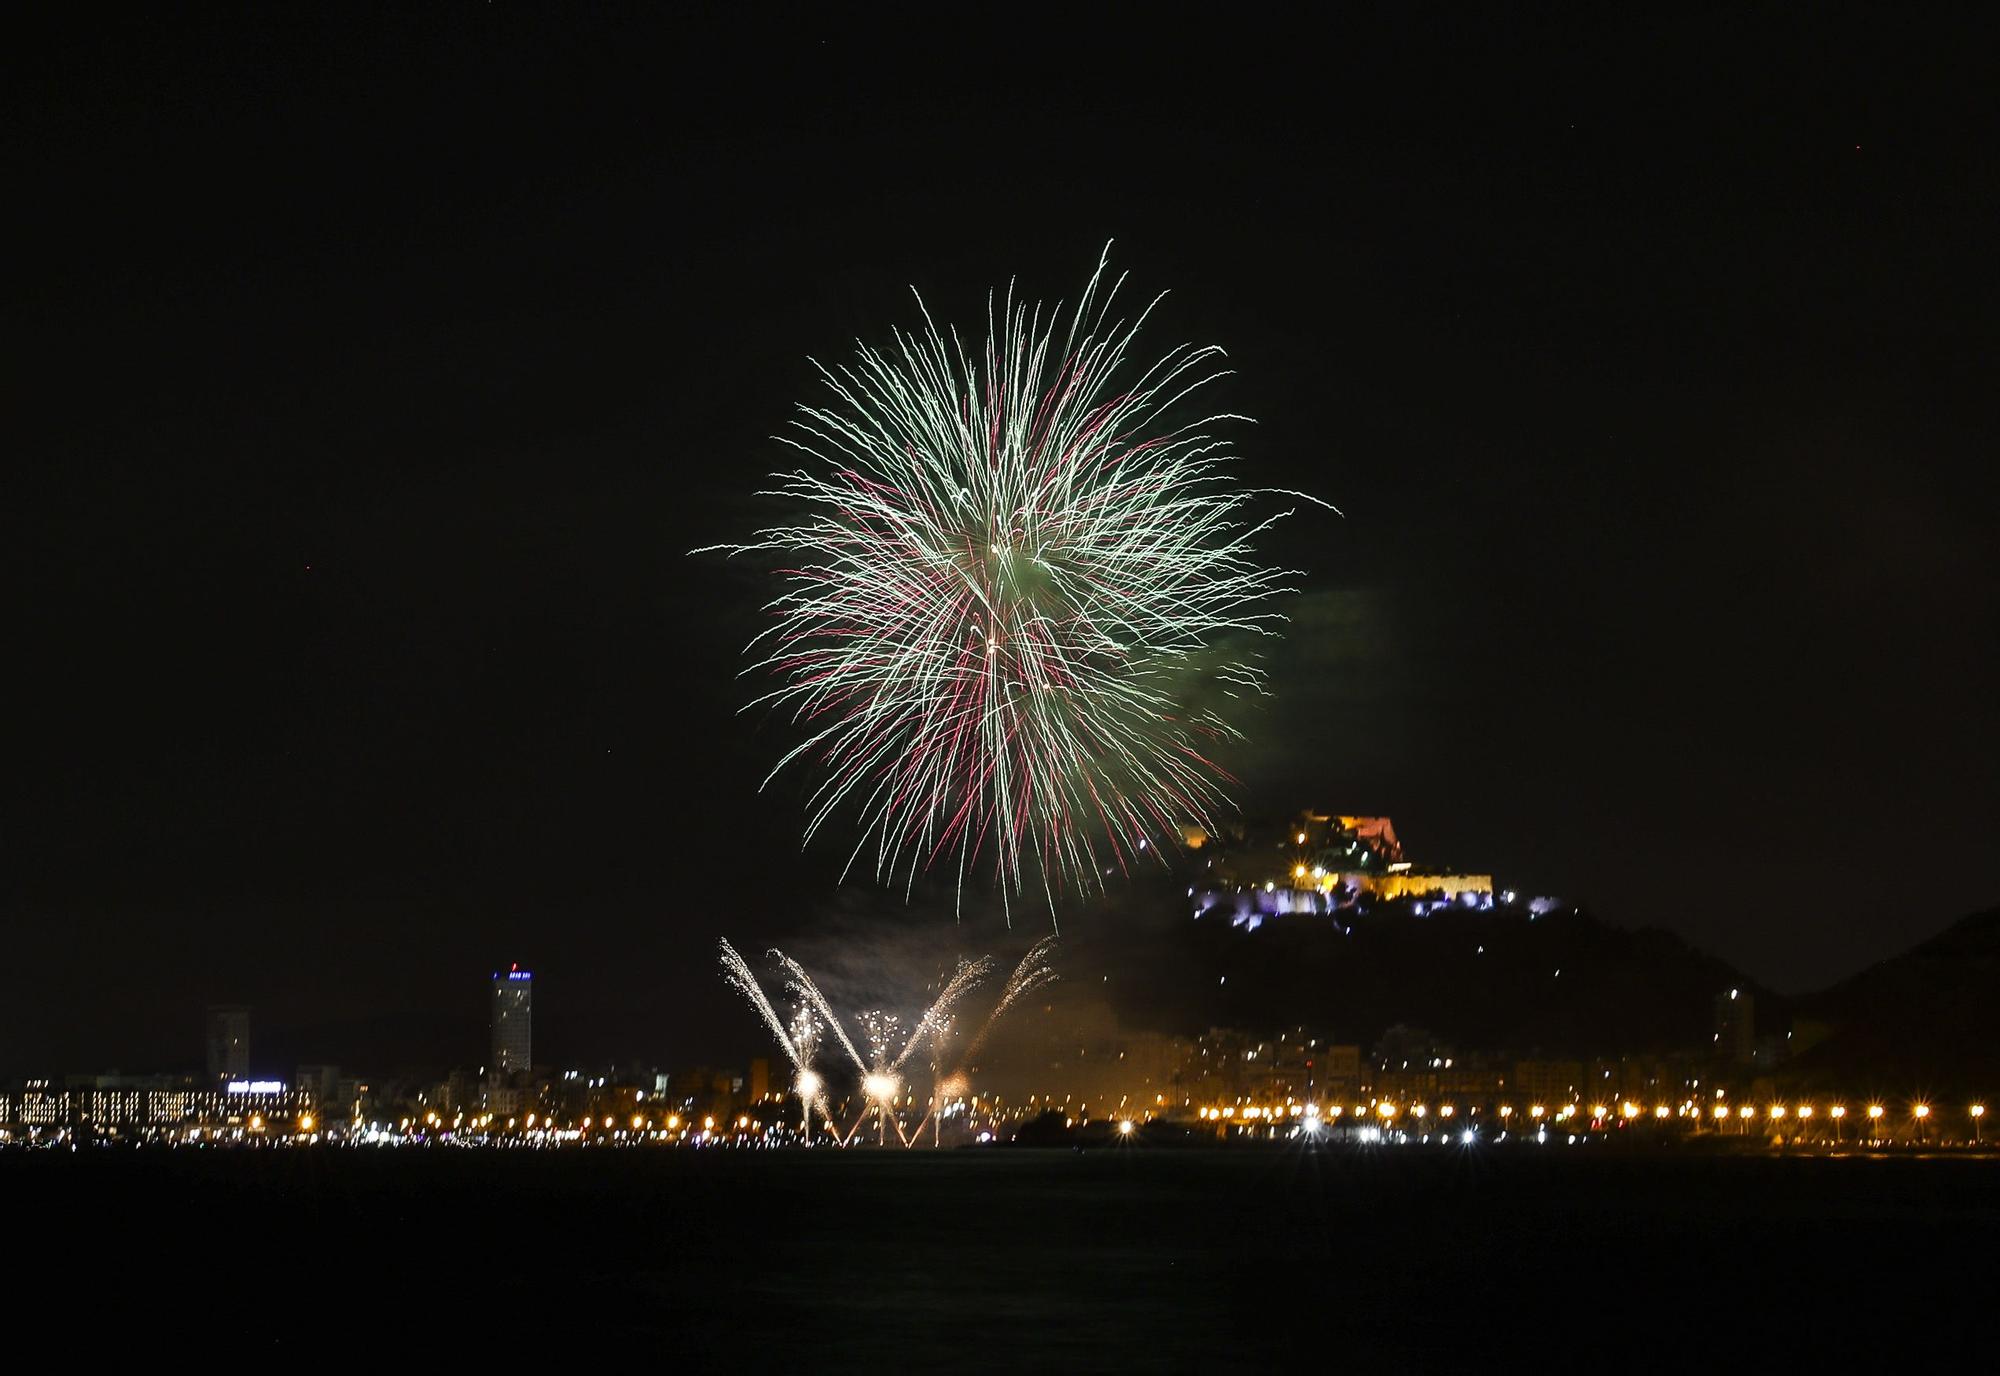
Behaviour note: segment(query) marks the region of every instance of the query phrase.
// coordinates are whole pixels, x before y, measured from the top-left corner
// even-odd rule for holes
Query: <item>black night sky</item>
[[[714,1032],[713,939],[783,937],[834,904],[835,847],[799,852],[798,788],[755,789],[788,729],[736,710],[758,579],[688,548],[748,533],[791,406],[815,395],[809,362],[913,320],[912,284],[942,319],[978,316],[989,285],[1073,298],[1106,240],[1138,291],[1172,290],[1149,339],[1223,344],[1251,480],[1322,493],[1347,515],[1294,519],[1273,550],[1309,573],[1252,745],[1234,757],[1250,806],[1391,813],[1411,850],[1584,902],[1614,923],[1666,925],[1786,991],[1833,981],[2000,897],[2000,602],[1994,526],[1996,176],[1990,50],[1964,36],[1824,8],[1617,28],[1408,16],[1217,34],[1213,17],[1154,46],[1140,11],[1095,36],[1056,14],[918,12],[889,30],[782,11],[729,30],[670,15],[442,4],[419,14],[224,12],[9,27],[4,123],[10,229],[6,370],[9,741],[0,1074],[197,1064],[202,1003],[238,999],[299,1059],[476,1060],[487,969],[513,959],[540,971],[538,1037],[549,1060],[669,1059],[747,1045],[753,1028]]]

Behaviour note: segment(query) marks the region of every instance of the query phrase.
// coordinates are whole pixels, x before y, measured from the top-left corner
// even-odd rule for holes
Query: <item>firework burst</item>
[[[1286,511],[1255,517],[1252,502],[1270,494],[1233,483],[1229,448],[1210,429],[1237,416],[1186,412],[1191,396],[1222,375],[1219,348],[1179,345],[1143,367],[1127,357],[1157,297],[1129,321],[1112,314],[1123,279],[1106,287],[1103,259],[1074,311],[989,299],[985,344],[975,355],[924,311],[925,328],[821,373],[835,402],[805,407],[788,442],[811,462],[774,480],[799,516],[725,550],[782,555],[784,587],[751,651],[780,685],[753,702],[788,709],[807,733],[771,772],[808,760],[818,769],[808,803],[807,840],[847,808],[860,819],[849,867],[870,851],[878,878],[951,866],[961,895],[968,876],[991,870],[1015,896],[1036,883],[1050,902],[1176,840],[1182,823],[1208,824],[1228,777],[1210,752],[1237,732],[1207,700],[1262,692],[1264,675],[1238,641],[1274,632],[1282,618],[1267,607],[1290,575],[1256,560],[1252,541]]]

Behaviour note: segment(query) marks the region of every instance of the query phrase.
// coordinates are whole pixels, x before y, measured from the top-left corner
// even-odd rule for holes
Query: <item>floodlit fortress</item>
[[[1492,875],[1464,872],[1452,867],[1419,866],[1407,858],[1389,817],[1324,814],[1306,811],[1280,829],[1248,823],[1212,834],[1198,827],[1185,828],[1182,839],[1202,877],[1189,889],[1197,917],[1218,910],[1229,914],[1233,924],[1255,929],[1266,917],[1295,913],[1323,914],[1390,903],[1405,903],[1419,916],[1449,902],[1482,909],[1494,906]]]

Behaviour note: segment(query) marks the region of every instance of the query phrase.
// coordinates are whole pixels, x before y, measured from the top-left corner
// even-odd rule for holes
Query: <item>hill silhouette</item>
[[[1824,1039],[1784,1067],[1782,1082],[1802,1090],[1821,1084],[1845,1088],[1878,1086],[1889,1092],[1990,1093],[2000,1084],[2000,906],[1966,916],[1931,939],[1798,1002],[1799,1015],[1828,1029]]]
[[[1458,1049],[1566,1056],[1642,1054],[1700,1050],[1711,1043],[1714,995],[1738,987],[1757,996],[1760,1025],[1789,1027],[1791,1004],[1726,962],[1661,929],[1624,930],[1575,907],[1536,915],[1523,908],[1449,909],[1421,918],[1400,907],[1340,919],[1308,915],[1278,916],[1251,932],[1216,914],[1132,932],[1113,920],[1071,941],[1065,976],[1100,984],[1124,1023],[1187,1036],[1221,1025],[1262,1033],[1305,1025],[1332,1039],[1369,1046],[1392,1025],[1418,1026]]]

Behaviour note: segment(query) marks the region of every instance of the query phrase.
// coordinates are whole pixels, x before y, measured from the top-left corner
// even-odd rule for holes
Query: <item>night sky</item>
[[[1172,290],[1148,338],[1224,345],[1248,480],[1321,493],[1347,514],[1295,518],[1270,549],[1308,574],[1251,743],[1232,758],[1251,808],[1389,812],[1411,852],[1581,901],[1620,925],[1665,925],[1790,992],[1827,984],[2000,897],[2000,599],[1994,533],[1996,167],[1991,76],[1975,37],[1854,12],[1602,29],[1400,17],[1228,34],[1233,15],[1151,42],[1142,10],[1101,36],[1052,15],[916,13],[899,33],[777,14],[753,27],[446,4],[420,15],[207,13],[10,30],[3,118],[11,235],[5,327],[9,712],[0,1075],[198,1065],[204,1002],[252,1003],[266,1056],[377,1065],[481,1060],[485,972],[514,959],[539,971],[538,1059],[675,1061],[750,1047],[711,971],[713,938],[785,939],[835,909],[836,846],[800,852],[798,784],[754,787],[790,730],[737,709],[757,573],[685,551],[749,532],[792,404],[816,397],[810,363],[914,321],[913,284],[941,319],[980,316],[989,286],[1073,299],[1106,240],[1138,291]]]

